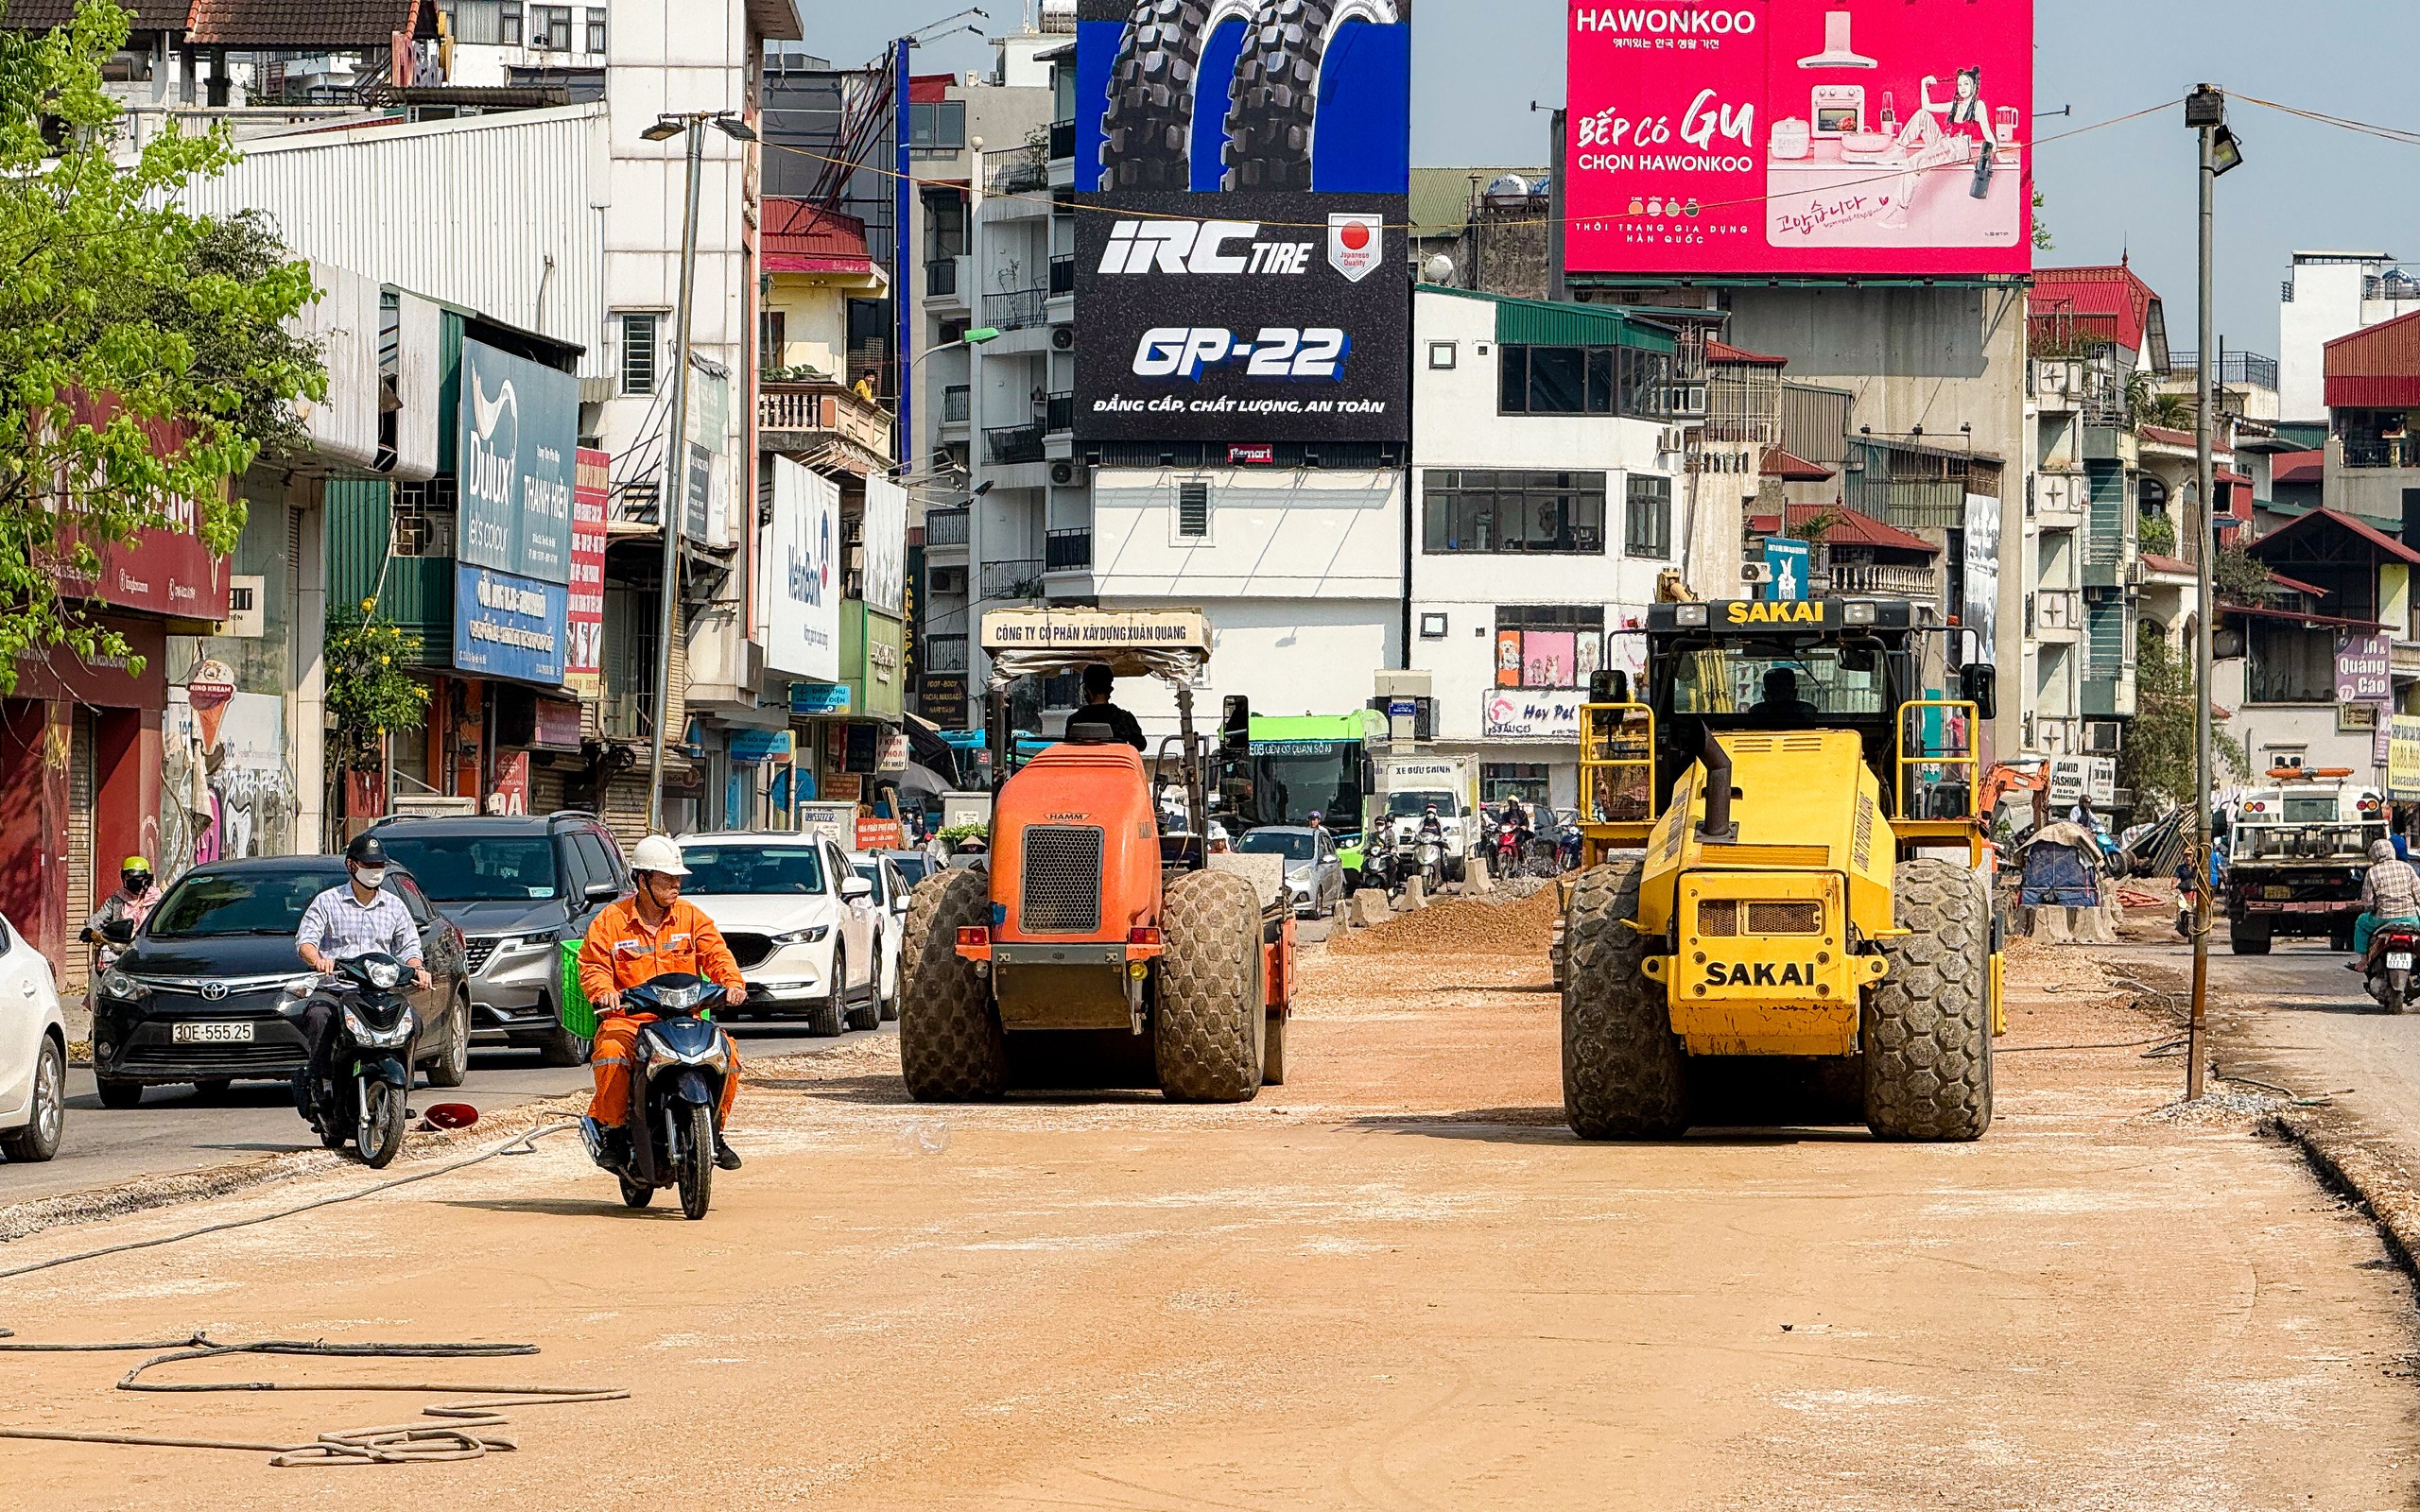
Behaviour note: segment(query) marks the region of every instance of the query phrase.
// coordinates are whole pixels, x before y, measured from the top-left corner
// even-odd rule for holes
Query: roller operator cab
[[[1197,611],[1122,612],[1055,609],[987,613],[981,642],[992,662],[987,717],[998,774],[985,864],[930,876],[912,894],[904,941],[900,1030],[903,1071],[910,1094],[923,1101],[978,1101],[1016,1089],[1157,1086],[1176,1101],[1245,1101],[1281,1079],[1293,976],[1294,923],[1273,858],[1205,854],[1207,795],[1216,789],[1217,750],[1193,728],[1192,691],[1209,654],[1208,624]],[[1132,746],[1075,715],[1066,739],[1043,746],[1011,772],[1019,745],[1006,732],[1006,691],[1021,677],[1059,675],[1102,664],[1121,678],[1153,677],[1173,685],[1181,732],[1164,743],[1151,769]],[[1186,792],[1184,821],[1164,824],[1155,795],[1165,782]]]
[[[1979,1138],[1992,1118],[1992,1039],[1999,1030],[1999,946],[1976,795],[1978,726],[1996,714],[1992,668],[1946,664],[1967,633],[1935,622],[1930,607],[1900,601],[1658,603],[1650,610],[1642,680],[1600,673],[1586,712],[1582,757],[1586,869],[1568,885],[1559,954],[1566,1114],[1583,1138],[1668,1138],[1697,1124],[1810,1122],[1851,1110],[1883,1139],[1947,1141]]]

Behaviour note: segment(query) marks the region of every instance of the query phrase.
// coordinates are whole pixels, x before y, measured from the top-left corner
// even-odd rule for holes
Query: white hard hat
[[[1216,841],[1226,841],[1229,837],[1229,833],[1220,821],[1213,820],[1208,824],[1207,838]]]
[[[679,877],[690,874],[683,860],[682,851],[676,843],[668,837],[661,835],[648,835],[638,842],[631,854],[631,868],[633,872],[652,872]]]

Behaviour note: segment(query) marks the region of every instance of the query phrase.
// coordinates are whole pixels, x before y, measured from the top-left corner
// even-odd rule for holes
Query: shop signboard
[[[1250,7],[1185,6],[1173,17],[1120,0],[1079,0],[1075,137],[1077,332],[1075,428],[1080,440],[1181,439],[1261,445],[1283,441],[1401,442],[1409,438],[1409,143],[1412,2],[1311,8],[1295,23],[1300,67],[1318,70],[1316,87],[1254,87],[1264,67]]]
[[[1763,543],[1763,558],[1771,573],[1771,580],[1757,596],[1773,601],[1799,602],[1810,597],[1811,548],[1807,541],[1768,537]]]
[[[797,810],[800,830],[805,833],[826,834],[844,848],[852,845],[856,816],[856,802],[853,792],[842,800],[835,801],[829,798],[834,784],[827,782],[825,786],[826,799],[800,801]]]
[[[601,696],[604,571],[607,545],[610,453],[583,448],[578,452],[571,538],[571,565],[566,621],[565,683],[586,700]]]
[[[1567,164],[1564,181],[1567,266],[1574,272],[1675,275],[2024,275],[2031,270],[2034,0],[1710,0],[1707,4],[1621,5],[1575,0],[1567,11]]]
[[[2395,715],[2390,720],[2387,767],[2390,796],[2396,800],[2420,800],[2420,716]]]
[[[861,816],[855,821],[855,849],[861,850],[892,850],[904,849],[900,823],[894,819]]]
[[[840,586],[836,554],[839,539],[839,490],[836,483],[783,455],[773,458],[773,517],[766,531],[767,547],[760,585],[767,666],[773,672],[829,683],[841,681],[840,635]]]
[[[1087,609],[1071,615],[1040,609],[990,610],[981,617],[981,645],[988,651],[1063,648],[1109,649],[1127,647],[1152,649],[1211,649],[1210,632],[1206,617],[1197,610],[1107,611]]]
[[[581,709],[579,703],[557,699],[540,698],[535,700],[534,745],[539,747],[555,750],[577,751],[581,748]]]
[[[908,769],[911,758],[909,738],[905,731],[890,731],[884,734],[876,767],[878,773],[889,774],[904,773]]]
[[[563,681],[567,589],[560,584],[523,577],[463,562],[458,562],[455,593],[454,665],[462,672],[559,687]]]
[[[928,671],[924,674],[922,687],[923,715],[940,729],[952,730],[966,729],[969,724],[969,696],[967,677],[961,673],[941,673]]]
[[[530,779],[529,752],[525,751],[498,752],[495,762],[495,773],[490,798],[503,799],[501,812],[509,816],[527,815]]]
[[[1498,689],[1483,694],[1482,729],[1488,738],[1578,741],[1587,694],[1582,690]]]
[[[687,459],[683,517],[683,534],[700,543],[719,545],[728,541],[726,518],[731,491],[729,445],[731,384],[726,369],[701,356],[693,355],[690,375],[690,400],[686,419]]]
[[[2115,801],[2117,761],[2109,757],[2061,756],[2050,759],[2048,782],[2048,797],[2054,819],[2062,819],[2080,798],[2088,795],[2096,807],[2105,809]]]
[[[846,683],[793,682],[789,685],[789,709],[793,715],[815,717],[846,714],[851,712],[853,689]]]
[[[459,510],[458,554],[460,562],[553,585],[570,583],[579,382],[569,373],[466,339],[460,364],[455,455]]]
[[[905,489],[882,477],[869,477],[864,481],[865,504],[861,526],[861,542],[864,563],[864,600],[871,609],[894,618],[903,617],[905,607],[908,495]]]
[[[2337,636],[2335,673],[2335,696],[2338,703],[2384,702],[2392,696],[2392,642],[2386,634],[2375,633],[2366,634],[2344,631]]]

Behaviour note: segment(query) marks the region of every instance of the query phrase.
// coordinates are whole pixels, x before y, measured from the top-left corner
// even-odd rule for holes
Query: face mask
[[[387,870],[382,867],[355,868],[353,873],[354,879],[363,887],[374,890],[382,885]]]

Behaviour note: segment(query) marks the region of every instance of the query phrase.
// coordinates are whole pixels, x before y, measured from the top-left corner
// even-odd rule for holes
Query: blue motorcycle
[[[586,1125],[592,1160],[617,1177],[625,1204],[631,1209],[646,1208],[658,1189],[677,1186],[684,1217],[702,1219],[710,1203],[722,1092],[735,1057],[727,1033],[702,1014],[725,997],[721,986],[691,973],[669,973],[623,990],[619,999],[628,1012],[654,1016],[655,1021],[642,1026],[633,1050],[630,1121],[620,1149],[609,1149],[592,1125]]]

